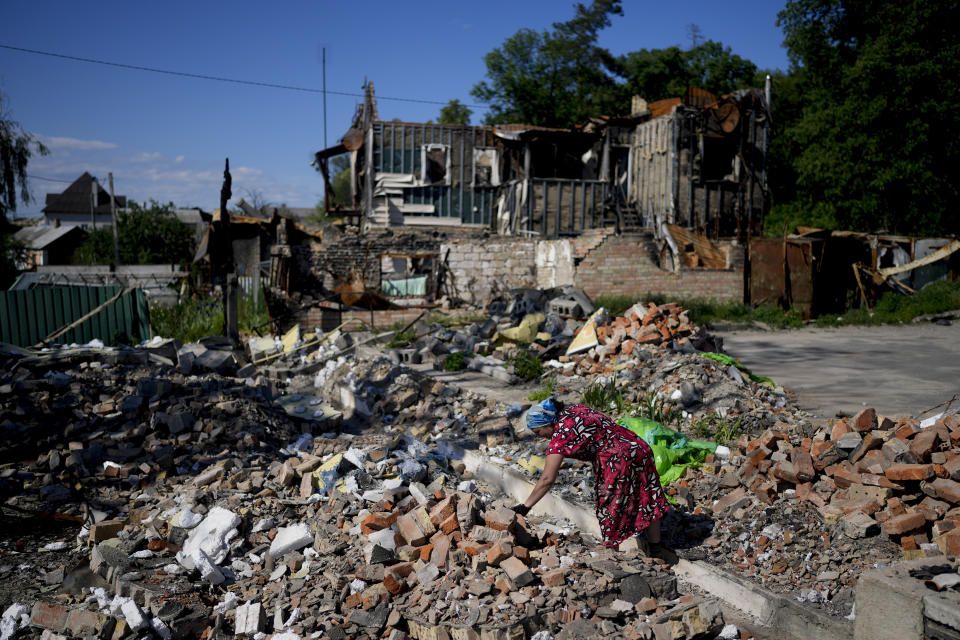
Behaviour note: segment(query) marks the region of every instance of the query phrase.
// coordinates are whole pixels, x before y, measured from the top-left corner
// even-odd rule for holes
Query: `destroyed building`
[[[689,89],[684,97],[650,103],[635,97],[629,117],[597,117],[569,130],[514,124],[476,126],[386,121],[379,118],[372,84],[367,84],[365,102],[359,106],[353,124],[340,143],[316,153],[316,160],[329,188],[328,158],[350,152],[352,214],[360,218],[364,228],[409,226],[482,227],[503,235],[568,236],[599,228],[654,229],[659,237],[662,224],[676,224],[714,238],[736,236],[742,239],[760,227],[767,206],[766,153],[770,121],[768,114],[769,94],[752,88],[719,98],[703,90]]]
[[[341,221],[310,248],[293,245],[274,248],[271,270],[288,274],[284,284],[272,283],[275,290],[311,304],[353,304],[378,298],[377,308],[440,304],[484,305],[502,291],[520,287],[555,287],[575,284],[592,296],[600,293],[634,295],[653,293],[741,301],[745,300],[745,242],[760,229],[768,204],[764,154],[769,133],[768,96],[755,88],[720,98],[692,88],[684,97],[648,104],[637,97],[627,117],[597,117],[570,130],[515,124],[473,126],[389,121],[380,118],[371,83],[350,127],[339,143],[316,153],[315,163],[324,179],[328,206],[332,199],[330,158],[350,153],[350,206],[325,208]],[[315,308],[298,319],[319,326],[321,313]],[[334,292],[350,293],[351,303]]]

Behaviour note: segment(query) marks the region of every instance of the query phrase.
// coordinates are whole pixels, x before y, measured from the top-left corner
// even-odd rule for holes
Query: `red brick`
[[[870,433],[865,433],[863,438],[855,450],[850,453],[849,460],[851,463],[855,463],[865,457],[867,453],[875,449],[879,449],[883,444],[883,439]]]
[[[545,587],[556,587],[563,586],[565,582],[565,572],[562,570],[556,570],[544,574],[540,577]]]
[[[775,501],[777,497],[777,493],[773,484],[769,483],[760,483],[752,489],[753,494],[762,502],[769,505]]]
[[[430,510],[430,519],[433,524],[437,526],[449,517],[456,514],[456,496],[451,496],[444,499],[436,505]]]
[[[509,531],[516,521],[516,513],[509,509],[500,507],[487,510],[484,515],[486,526],[494,530]]]
[[[490,566],[499,566],[502,561],[513,555],[513,546],[510,542],[504,541],[499,541],[494,543],[492,547],[487,552],[487,561]]]
[[[910,451],[921,461],[929,460],[929,456],[936,448],[940,440],[938,433],[932,430],[928,430],[920,433],[915,436],[910,443]]]
[[[439,524],[440,531],[447,535],[451,534],[455,531],[459,530],[459,522],[455,513]]]
[[[853,484],[864,484],[862,474],[858,473],[850,466],[842,466],[838,465],[834,471],[832,477],[837,486],[841,488],[846,488]]]
[[[878,425],[876,411],[872,408],[861,410],[851,421],[851,426],[854,430],[862,433],[876,429]]]
[[[510,580],[518,586],[525,586],[534,580],[534,578],[527,566],[523,564],[520,560],[514,557],[510,557],[501,562],[500,566]]]
[[[811,455],[801,449],[796,448],[791,451],[791,459],[797,479],[801,482],[815,480],[816,474]]]
[[[946,556],[955,557],[960,556],[960,528],[956,528],[936,538],[934,541]]]
[[[909,512],[901,515],[893,517],[883,522],[882,527],[883,532],[889,535],[898,535],[921,528],[925,525],[926,521],[922,513],[916,512]]]
[[[846,422],[842,421],[837,421],[834,425],[831,432],[831,440],[837,440],[843,435],[853,430],[850,427]]]
[[[59,604],[41,601],[37,601],[32,607],[30,619],[32,624],[57,631],[61,631],[65,630],[69,613],[69,609]]]
[[[895,432],[895,437],[902,440],[908,440],[921,431],[919,427],[915,422],[906,422],[898,427]]]
[[[953,504],[960,504],[960,483],[947,479],[939,478],[930,483],[937,495],[937,497]]]
[[[393,595],[397,595],[403,592],[406,588],[406,581],[398,576],[388,569],[385,573],[383,583],[384,587]]]
[[[449,537],[441,534],[440,536],[434,538],[433,549],[429,557],[431,562],[441,569],[446,567],[448,555],[451,545],[451,541]]]
[[[388,528],[396,522],[399,514],[386,512],[374,512],[365,517],[361,524],[361,531],[367,535]]]
[[[932,465],[926,464],[894,464],[887,469],[885,473],[886,477],[893,481],[914,481],[927,480],[931,478],[935,475]]]

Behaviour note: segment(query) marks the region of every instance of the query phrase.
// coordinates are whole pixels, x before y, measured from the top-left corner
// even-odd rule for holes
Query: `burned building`
[[[650,103],[635,97],[629,117],[598,117],[573,129],[555,129],[517,124],[470,126],[385,121],[379,118],[372,86],[368,84],[364,103],[359,106],[352,126],[339,144],[315,154],[329,189],[328,161],[333,155],[351,153],[351,205],[345,212],[357,216],[363,227],[436,226],[482,227],[503,235],[567,236],[609,226],[622,230],[648,228],[661,237],[664,224],[675,224],[709,237],[747,237],[760,228],[768,203],[765,164],[769,132],[768,93],[753,88],[720,98],[702,90],[690,89],[684,97]]]

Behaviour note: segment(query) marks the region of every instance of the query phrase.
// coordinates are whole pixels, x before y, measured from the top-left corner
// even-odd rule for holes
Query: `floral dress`
[[[666,513],[669,507],[656,470],[654,456],[649,446],[637,435],[616,423],[609,417],[582,404],[578,404],[564,408],[557,416],[557,421],[547,452],[592,462],[594,467],[596,512],[605,546],[616,546],[624,540],[644,530]]]

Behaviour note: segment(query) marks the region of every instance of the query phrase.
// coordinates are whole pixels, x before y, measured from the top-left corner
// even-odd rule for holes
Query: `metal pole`
[[[118,231],[116,216],[116,211],[114,191],[114,186],[112,173],[111,171],[108,175],[110,194],[111,216],[113,232],[114,260],[115,267],[119,266],[120,262]]]
[[[325,61],[325,47],[322,48],[322,78],[323,100],[323,116],[324,138],[324,148],[328,148],[327,137],[327,118],[326,95]]]
[[[96,230],[95,215],[95,206],[97,191],[98,184],[96,178],[94,177],[91,184],[90,204],[91,224],[92,230]]]

